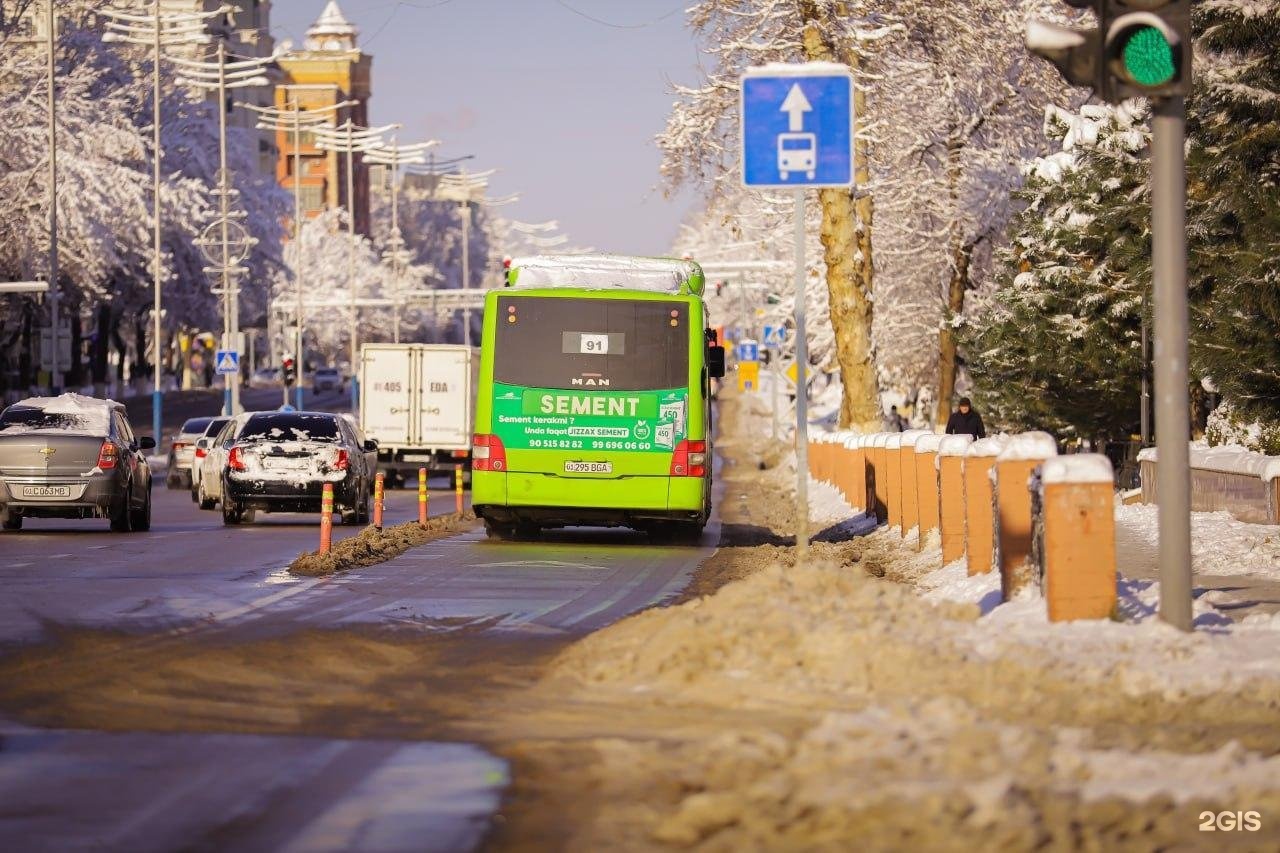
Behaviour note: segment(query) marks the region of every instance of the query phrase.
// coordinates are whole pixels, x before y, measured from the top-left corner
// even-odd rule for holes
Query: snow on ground
[[[1280,580],[1280,527],[1241,522],[1224,511],[1215,513],[1192,512],[1192,530],[1193,572],[1206,575],[1263,575]],[[1158,535],[1156,506],[1136,504],[1116,507],[1117,560],[1122,572],[1135,575],[1153,575],[1157,573],[1157,557]]]

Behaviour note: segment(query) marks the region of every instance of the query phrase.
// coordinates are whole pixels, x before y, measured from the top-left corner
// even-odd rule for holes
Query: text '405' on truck
[[[367,438],[378,441],[378,468],[387,474],[388,486],[414,479],[419,469],[451,474],[459,463],[470,472],[474,406],[479,356],[472,348],[455,345],[409,344],[370,344],[362,347],[360,383],[360,421]]]
[[[474,456],[473,507],[492,538],[533,538],[543,528],[583,525],[628,526],[662,540],[697,541],[711,512],[712,461],[710,380],[724,376],[724,353],[709,328],[700,266],[690,261],[590,255],[537,257],[513,263],[506,287],[486,294]]]

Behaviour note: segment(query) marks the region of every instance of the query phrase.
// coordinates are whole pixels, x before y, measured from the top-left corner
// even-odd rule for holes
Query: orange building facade
[[[329,113],[336,126],[348,120],[361,127],[368,126],[368,101],[371,95],[372,56],[361,51],[357,44],[358,31],[345,18],[335,0],[330,0],[318,20],[308,29],[304,49],[286,51],[277,62],[285,76],[275,93],[275,107],[282,111],[315,109],[353,100],[354,105]],[[312,135],[304,130],[299,136],[301,200],[304,217],[314,218],[325,210],[340,207],[347,209],[347,154],[319,149]],[[370,232],[369,195],[369,171],[357,153],[353,173],[354,197],[352,205],[356,231],[367,236]],[[276,173],[281,185],[292,193],[294,186],[294,133],[277,130],[278,159]]]

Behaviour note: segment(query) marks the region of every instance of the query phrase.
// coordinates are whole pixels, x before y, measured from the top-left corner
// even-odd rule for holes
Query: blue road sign
[[[771,65],[747,70],[741,81],[741,138],[743,183],[748,186],[850,186],[853,181],[853,79],[847,67],[827,62],[793,65]]]
[[[215,357],[215,370],[218,375],[233,375],[239,373],[239,353],[233,350],[217,350]]]
[[[739,344],[738,361],[759,361],[758,343],[754,341],[745,341]]]
[[[763,342],[766,347],[772,349],[778,349],[785,342],[786,332],[785,326],[765,325],[764,329]]]

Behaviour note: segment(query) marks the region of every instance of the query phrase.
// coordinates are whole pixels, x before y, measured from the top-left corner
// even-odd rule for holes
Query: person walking
[[[961,397],[958,402],[957,410],[950,415],[945,430],[946,434],[970,434],[975,440],[985,438],[986,434],[983,422],[979,414],[974,410],[969,397]]]
[[[886,427],[887,431],[894,432],[903,432],[909,425],[906,419],[899,413],[896,405],[893,405],[885,419]]]

